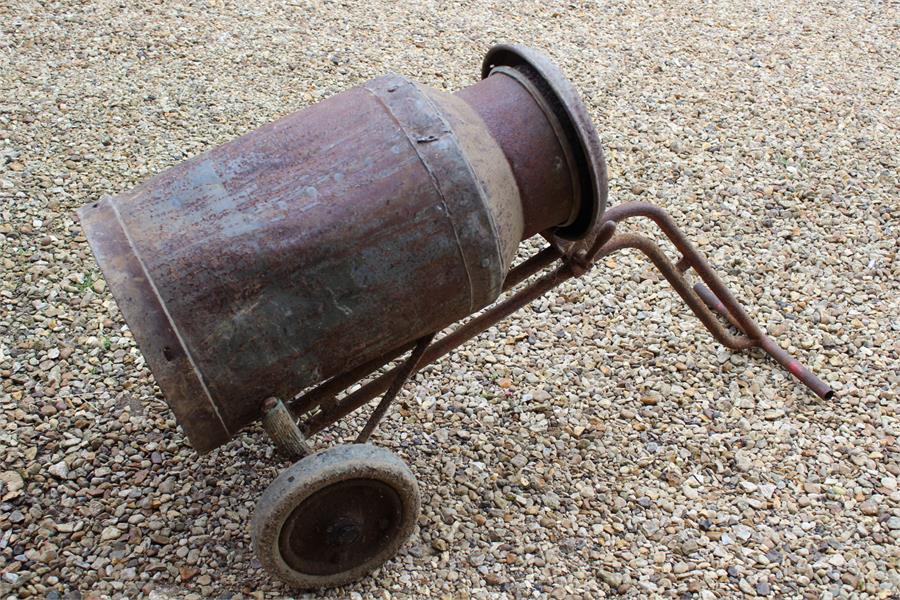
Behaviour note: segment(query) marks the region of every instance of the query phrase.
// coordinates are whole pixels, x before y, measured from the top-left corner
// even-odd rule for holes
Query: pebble
[[[52,475],[61,479],[66,479],[68,476],[69,470],[68,466],[65,461],[61,461],[54,464],[49,467],[48,470]]]
[[[759,491],[761,496],[766,499],[771,499],[775,492],[776,486],[772,484],[765,483],[758,486]]]
[[[735,455],[735,468],[739,471],[743,472],[747,472],[751,470],[753,466],[751,459],[747,453],[743,452],[737,452]]]
[[[877,502],[871,499],[862,502],[859,506],[860,511],[863,515],[870,516],[876,516],[879,512],[879,507]]]
[[[617,589],[622,583],[622,576],[619,574],[604,570],[600,570],[598,573],[602,581],[607,584],[610,588]]]
[[[528,461],[527,457],[520,454],[513,457],[510,461],[513,467],[517,469],[521,469],[527,465]]]
[[[738,524],[733,527],[734,534],[737,538],[743,541],[749,540],[753,533],[752,529],[742,524]]]
[[[8,500],[17,497],[21,492],[24,487],[24,480],[18,472],[14,471],[5,471],[0,474],[0,483],[2,483],[2,489],[0,489],[0,494],[3,500]]]

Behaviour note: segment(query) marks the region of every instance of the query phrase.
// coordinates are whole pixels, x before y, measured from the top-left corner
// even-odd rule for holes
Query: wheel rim
[[[390,545],[402,529],[403,503],[401,497],[390,485],[375,479],[356,478],[331,484],[313,493],[296,507],[287,518],[280,532],[279,545],[283,560],[294,570],[311,575],[331,575],[349,570],[370,560]]]

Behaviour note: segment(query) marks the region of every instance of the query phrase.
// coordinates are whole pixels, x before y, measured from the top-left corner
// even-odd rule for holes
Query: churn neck
[[[508,160],[519,188],[524,218],[523,240],[545,230],[565,239],[579,239],[588,233],[605,208],[607,192],[606,168],[598,136],[577,93],[557,68],[540,52],[519,46],[498,45],[492,48],[485,57],[481,82],[459,91],[456,95],[468,103],[483,120]]]

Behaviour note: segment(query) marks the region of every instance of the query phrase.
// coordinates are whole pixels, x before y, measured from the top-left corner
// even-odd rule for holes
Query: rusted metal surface
[[[631,246],[639,249],[650,258],[706,327],[723,345],[736,350],[758,346],[783,366],[795,377],[821,398],[829,399],[834,395],[831,387],[820,379],[778,345],[750,316],[715,273],[712,267],[700,252],[686,238],[669,214],[659,207],[645,202],[633,202],[614,207],[607,211],[602,220],[608,222],[619,222],[634,217],[650,218],[672,242],[682,255],[677,264],[672,264],[657,246],[649,240],[640,236],[632,236],[625,242],[613,240],[599,251],[601,255],[614,251],[614,243],[621,247]],[[730,320],[743,335],[734,336],[727,332],[710,311],[707,305],[714,308]],[[692,289],[681,274],[691,267],[707,286],[697,285]]]
[[[548,246],[518,265],[509,272],[503,286],[504,291],[508,291],[552,264],[564,255],[554,246]]]
[[[107,244],[97,255],[111,288],[180,423],[198,451],[214,448],[261,414],[261,402],[269,396],[290,397],[299,389],[354,367],[471,313],[496,298],[521,232],[502,256],[482,182],[509,170],[498,147],[483,139],[481,152],[495,151],[495,173],[476,177],[440,110],[420,88],[400,77],[385,77],[330,99],[177,166],[130,192],[81,210],[87,236],[94,242],[114,235],[121,239],[112,251]],[[494,191],[492,202],[514,205],[518,200],[515,184]],[[141,292],[125,292],[136,270],[147,285]]]
[[[576,90],[559,69],[542,53],[524,46],[500,44],[492,47],[487,53],[482,63],[482,78],[489,78],[497,69],[506,68],[518,70],[527,75],[542,93],[547,103],[557,118],[572,152],[577,171],[579,209],[574,221],[553,231],[560,239],[577,240],[588,234],[602,215],[606,207],[608,190],[606,164],[600,140],[585,106]]]
[[[296,414],[301,416],[319,406],[330,406],[339,393],[384,367],[401,355],[414,347],[414,344],[409,344],[342,374],[336,376],[308,391],[291,403],[290,408]],[[563,256],[555,246],[548,246],[519,265],[510,270],[503,287],[507,291],[537,273],[543,270]],[[379,390],[363,401],[360,406],[381,392]],[[324,417],[325,421],[330,417]]]
[[[430,345],[425,351],[419,363],[419,369],[436,361],[489,327],[510,315],[575,275],[568,266],[563,265],[517,293],[476,316]],[[351,413],[386,391],[396,376],[399,367],[395,367],[311,417],[301,426],[308,435],[312,435]]]
[[[307,435],[318,431],[388,391],[361,435],[367,438],[410,372],[434,361],[564,281],[590,271],[598,257],[631,247],[647,255],[714,337],[732,350],[760,346],[824,399],[832,395],[830,388],[780,348],[750,317],[662,209],[645,203],[624,204],[606,211],[606,170],[599,139],[575,90],[545,57],[521,46],[496,46],[485,56],[481,82],[454,95],[425,88],[396,75],[380,77],[177,166],[131,191],[83,208],[78,214],[112,291],[181,426],[199,452],[217,447],[263,413],[265,398],[283,398]],[[682,255],[674,265],[649,237],[617,232],[617,224],[635,216],[653,219]],[[560,266],[430,344],[420,340],[492,304],[502,291],[512,289],[559,260]],[[519,242],[539,231],[552,245],[510,270]],[[413,357],[338,400],[338,393],[369,377],[415,346]],[[706,284],[692,289],[683,274],[692,268]],[[726,317],[740,333],[729,332],[712,310]]]
[[[827,400],[832,398],[834,393],[830,385],[820,379],[801,363],[795,359],[774,340],[757,328],[757,332],[751,335],[756,345],[771,356],[795,377],[821,398]],[[725,317],[739,330],[747,334],[739,320],[732,314],[730,309],[705,285],[698,283],[692,288],[707,304]]]
[[[166,171],[134,190],[83,208],[79,214],[111,289],[176,417],[197,451],[210,451],[261,415],[267,397],[292,398],[298,391],[326,380],[339,383],[368,370],[430,332],[437,331],[493,302],[501,291],[519,242],[532,234],[528,227],[550,232],[585,212],[573,186],[591,177],[572,169],[588,168],[571,157],[588,134],[573,131],[566,115],[558,119],[557,80],[539,88],[517,70],[515,74],[494,73],[480,90],[500,89],[500,94],[466,93],[454,95],[428,89],[395,75],[379,78],[287,117]],[[501,145],[512,140],[555,148],[549,160],[511,164]],[[530,191],[524,203],[521,188],[532,174],[549,183],[535,191],[554,195],[542,198]]]
[[[528,237],[552,227],[571,223],[579,207],[576,167],[573,162],[568,141],[563,137],[555,115],[547,108],[536,90],[530,90],[528,80],[523,76],[514,79],[514,72],[495,74],[472,86],[464,89],[456,94],[470,104],[484,121],[492,135],[497,140],[513,170],[522,200],[524,217],[524,237]]]
[[[410,343],[360,365],[350,370],[335,376],[310,390],[290,402],[291,409],[297,414],[301,415],[322,404],[329,402],[341,392],[355,383],[365,378],[415,347],[416,343]]]
[[[383,482],[372,479],[356,478],[334,483],[316,492],[294,509],[285,522],[280,541],[282,557],[289,566],[299,572],[319,576],[339,574],[368,561],[382,550],[382,546],[397,537],[402,522],[403,502],[395,490]]]
[[[227,439],[229,431],[191,357],[185,350],[179,333],[172,322],[150,274],[135,252],[123,226],[115,204],[107,200],[84,207],[79,215],[95,256],[140,348],[160,388],[164,391],[177,420],[188,434],[195,447],[200,451],[210,450],[218,444],[217,440]]]

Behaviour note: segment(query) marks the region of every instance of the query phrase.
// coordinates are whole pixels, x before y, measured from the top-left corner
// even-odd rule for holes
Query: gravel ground
[[[12,597],[275,597],[291,593],[262,573],[249,548],[249,521],[257,496],[283,466],[258,428],[201,459],[187,446],[131,339],[72,214],[79,205],[122,191],[181,160],[388,70],[452,91],[475,81],[483,52],[496,41],[516,41],[545,49],[581,89],[608,151],[612,203],[649,199],[672,211],[755,315],[837,389],[833,402],[818,401],[759,352],[732,354],[719,347],[647,264],[633,253],[610,258],[585,279],[571,282],[417,376],[375,438],[410,462],[424,490],[420,527],[402,553],[369,578],[322,598],[675,596],[682,597],[896,597],[900,592],[900,465],[897,391],[900,318],[900,267],[897,263],[900,124],[900,20],[891,2],[669,2],[453,4],[313,1],[146,3],[13,1],[0,4],[0,242],[2,246],[0,338],[0,592]],[[316,438],[318,448],[347,437],[355,420]]]

